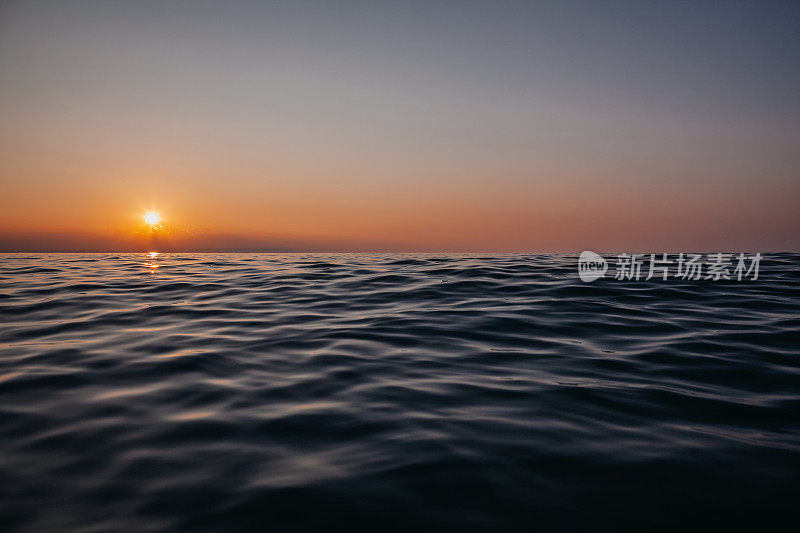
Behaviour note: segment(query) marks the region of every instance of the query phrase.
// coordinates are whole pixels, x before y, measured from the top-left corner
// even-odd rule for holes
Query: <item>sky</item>
[[[715,2],[533,2],[399,2],[3,1],[0,5],[0,251],[134,251],[154,246],[175,250],[572,252],[576,251],[800,251],[800,2]],[[150,209],[160,213],[162,225],[156,239],[141,218]]]

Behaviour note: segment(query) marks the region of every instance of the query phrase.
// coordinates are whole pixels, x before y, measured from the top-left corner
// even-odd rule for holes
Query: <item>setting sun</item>
[[[149,211],[144,215],[144,219],[147,224],[154,226],[158,224],[160,220],[160,216],[157,212]]]

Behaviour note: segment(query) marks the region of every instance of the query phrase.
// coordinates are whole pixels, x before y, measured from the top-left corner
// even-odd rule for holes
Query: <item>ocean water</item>
[[[359,526],[372,530],[555,530],[638,529],[693,525],[740,526],[794,517],[800,492],[800,255],[766,254],[758,281],[579,281],[574,256],[543,255],[195,254],[4,254],[0,258],[0,524],[3,531],[142,531],[337,530]]]

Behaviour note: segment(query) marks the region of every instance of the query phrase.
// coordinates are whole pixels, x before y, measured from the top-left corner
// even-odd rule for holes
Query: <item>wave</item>
[[[757,281],[579,281],[575,255],[271,254],[7,254],[0,256],[0,514],[5,530],[249,530],[264,527],[305,531],[348,524],[393,529],[568,529],[665,527],[713,517],[716,525],[736,526],[790,516],[796,506],[800,465],[800,272],[797,254],[766,254]]]

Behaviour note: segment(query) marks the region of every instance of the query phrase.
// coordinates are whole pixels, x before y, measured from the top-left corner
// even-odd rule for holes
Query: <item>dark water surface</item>
[[[378,531],[396,529],[616,529],[710,523],[733,526],[793,517],[800,493],[800,275],[798,254],[767,254],[756,282],[578,280],[575,256],[169,254],[150,260],[146,255],[80,254],[45,255],[5,254],[0,259],[0,530],[67,531],[338,530],[351,523]]]

